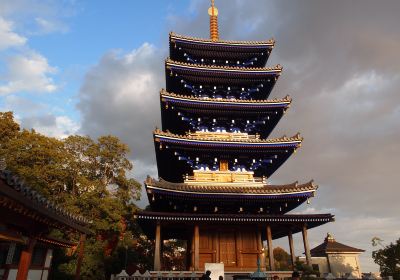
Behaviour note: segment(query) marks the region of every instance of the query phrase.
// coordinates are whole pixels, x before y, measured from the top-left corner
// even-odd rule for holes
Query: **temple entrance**
[[[219,244],[220,246],[219,250],[220,252],[220,262],[223,262],[225,267],[236,267],[237,265],[236,249],[235,232],[231,231],[228,231],[224,232],[220,232],[219,236],[220,240]]]

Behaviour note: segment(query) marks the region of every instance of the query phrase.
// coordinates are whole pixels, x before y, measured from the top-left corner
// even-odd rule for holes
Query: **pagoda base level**
[[[155,239],[154,270],[166,270],[162,260],[162,246],[164,240],[177,239],[183,241],[185,249],[185,262],[186,270],[192,270],[197,271],[204,270],[204,263],[224,263],[225,271],[257,271],[258,261],[263,270],[274,270],[273,245],[273,239],[287,236],[289,241],[291,260],[294,265],[293,233],[302,232],[304,247],[306,254],[307,263],[311,265],[311,258],[307,232],[308,228],[318,226],[327,222],[333,221],[333,216],[329,214],[299,215],[282,215],[214,214],[199,214],[141,211],[134,216],[148,237]],[[263,245],[263,240],[267,241],[268,258]]]
[[[182,279],[182,274],[184,279],[190,278],[195,273],[197,278],[200,278],[205,271],[203,270],[195,271],[189,270],[191,271],[150,271],[151,277],[158,277],[161,275],[164,279],[168,278],[169,279]],[[225,270],[224,276],[224,280],[233,280],[235,276],[241,276],[245,277],[255,272],[254,270],[243,271],[229,271]],[[286,279],[291,277],[293,271],[262,271],[267,275],[267,279],[271,279],[273,276],[277,276],[281,279]],[[169,277],[172,275],[174,277]]]

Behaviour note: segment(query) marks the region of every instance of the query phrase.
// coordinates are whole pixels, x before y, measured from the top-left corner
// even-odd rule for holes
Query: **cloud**
[[[0,16],[0,51],[13,47],[21,46],[25,44],[27,40],[25,37],[19,35],[13,31],[13,23],[10,21],[5,20],[4,18]]]
[[[47,19],[40,17],[36,17],[35,20],[36,26],[37,24],[37,30],[32,34],[38,35],[38,34],[42,35],[57,32],[65,33],[69,30],[68,26],[64,23],[58,20],[52,19]]]
[[[80,125],[71,119],[67,116],[57,116],[50,114],[45,114],[41,115],[37,115],[37,116],[21,118],[21,123],[22,127],[29,128],[33,128],[37,131],[45,135],[61,139],[77,133],[80,127]]]
[[[132,158],[138,162],[134,168],[139,169],[154,163],[154,158],[152,138],[152,130],[160,123],[159,92],[163,85],[163,62],[164,56],[157,48],[145,42],[141,47],[128,53],[112,51],[104,55],[100,62],[89,70],[85,78],[79,93],[79,102],[77,108],[81,112],[82,120],[81,132],[95,137],[108,133],[118,136],[132,148]]]
[[[49,64],[46,58],[40,54],[33,51],[28,52],[30,53],[14,55],[9,58],[7,62],[7,71],[3,76],[2,80],[7,82],[0,82],[0,95],[10,94],[23,91],[32,93],[43,92],[53,92],[58,89],[50,75],[55,74],[57,69],[49,65]]]
[[[77,133],[81,125],[69,117],[61,114],[57,115],[55,111],[56,108],[52,107],[48,104],[35,101],[28,98],[15,95],[9,95],[4,97],[4,105],[0,109],[0,111],[12,111],[17,112],[15,117],[22,127],[26,129],[34,129],[38,132],[51,137],[64,138]]]

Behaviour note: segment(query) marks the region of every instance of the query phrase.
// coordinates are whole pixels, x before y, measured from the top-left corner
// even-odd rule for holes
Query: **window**
[[[228,161],[226,160],[221,160],[220,163],[220,171],[228,171]]]
[[[32,256],[31,265],[34,266],[42,266],[44,265],[47,251],[47,248],[39,247],[35,247]]]

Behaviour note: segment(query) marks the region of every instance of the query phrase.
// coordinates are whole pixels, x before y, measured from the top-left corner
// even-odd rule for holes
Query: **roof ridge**
[[[258,71],[277,71],[281,72],[283,68],[280,64],[278,64],[273,67],[246,67],[230,66],[210,65],[199,64],[182,62],[177,61],[173,60],[169,57],[165,60],[166,65],[171,64],[175,64],[179,66],[183,66],[195,68],[209,69],[224,70],[236,70],[245,72]]]
[[[73,214],[66,210],[65,208],[58,205],[27,185],[24,180],[20,178],[20,177],[9,170],[5,169],[4,166],[0,166],[0,179],[3,179],[9,187],[13,188],[16,191],[31,201],[40,205],[50,211],[70,219],[78,223],[83,224],[87,224],[91,222],[84,217],[79,215]]]
[[[283,98],[278,98],[259,100],[249,100],[229,99],[205,98],[191,96],[189,95],[183,95],[172,92],[169,92],[164,89],[161,89],[160,94],[160,95],[164,95],[170,97],[176,97],[190,100],[201,101],[214,101],[218,102],[237,103],[278,103],[287,102],[291,103],[292,99],[289,95],[287,95]]]
[[[261,186],[253,186],[239,185],[229,184],[221,186],[210,183],[206,185],[198,185],[187,183],[175,183],[167,181],[161,178],[157,180],[148,176],[145,182],[146,189],[148,185],[162,188],[172,190],[176,190],[192,192],[221,192],[227,191],[227,193],[248,193],[252,191],[258,194],[281,193],[286,193],[302,191],[316,191],[316,187],[308,182],[300,185],[296,184],[296,182],[288,184],[280,185],[272,185],[264,184]]]
[[[206,38],[202,38],[191,36],[180,35],[176,33],[170,31],[169,35],[170,41],[172,37],[176,37],[178,39],[197,41],[204,43],[221,44],[228,44],[249,45],[263,45],[267,44],[272,46],[273,48],[275,44],[275,41],[272,37],[271,39],[258,41],[254,40],[246,40],[242,41],[234,40],[223,40],[213,41],[210,39]]]
[[[287,142],[298,141],[302,142],[304,138],[300,136],[300,132],[291,137],[288,137],[285,135],[279,138],[272,138],[262,139],[258,138],[252,139],[241,139],[243,138],[237,139],[212,139],[199,137],[195,137],[188,135],[180,135],[172,133],[168,131],[163,131],[157,128],[153,131],[153,133],[154,137],[156,135],[176,138],[180,139],[195,140],[205,141],[216,142],[235,142],[242,143],[272,143]]]

